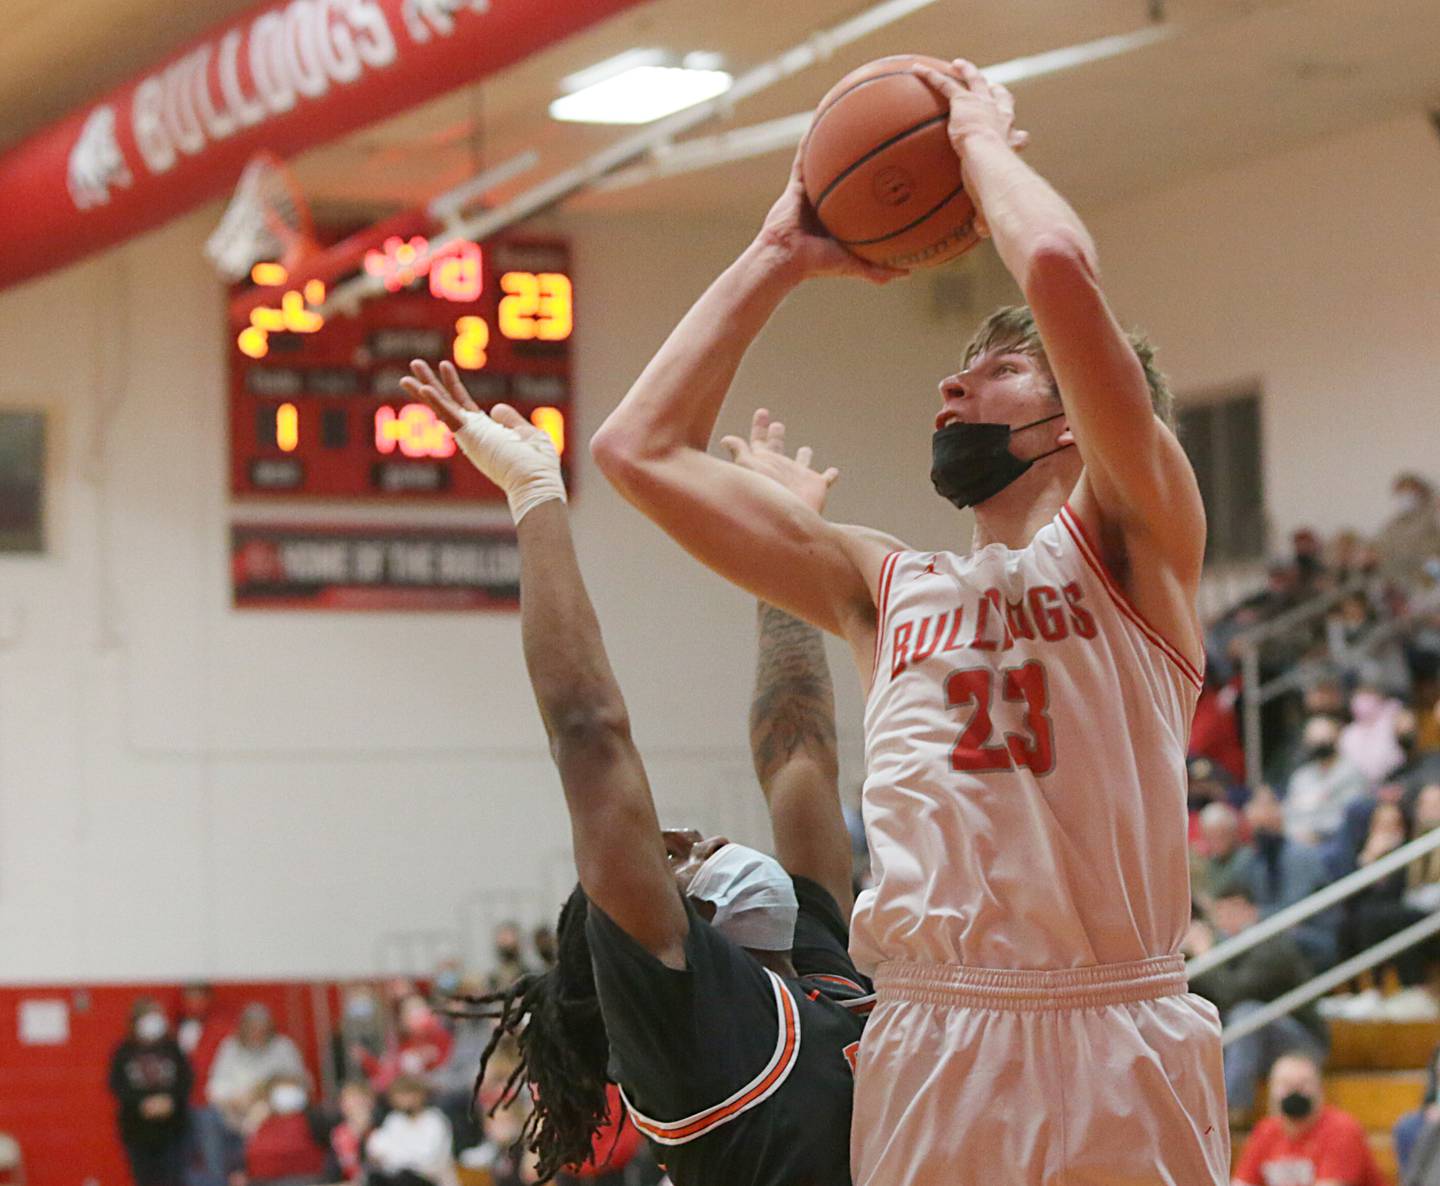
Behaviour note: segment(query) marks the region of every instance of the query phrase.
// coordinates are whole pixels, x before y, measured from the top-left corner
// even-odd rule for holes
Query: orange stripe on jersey
[[[780,977],[766,969],[774,991],[777,1009],[778,1031],[776,1048],[768,1064],[750,1083],[719,1104],[686,1118],[671,1122],[658,1121],[639,1112],[625,1095],[622,1087],[620,1092],[634,1124],[645,1135],[660,1144],[675,1145],[687,1143],[722,1125],[761,1103],[776,1091],[788,1076],[798,1059],[800,1043],[800,1024],[798,1006]]]
[[[884,641],[888,599],[895,566],[901,553],[894,550],[883,559],[877,583],[876,598],[876,638],[874,658],[870,683],[873,687],[880,665],[880,658]]]
[[[1125,595],[1108,571],[1098,550],[1084,525],[1067,502],[1061,509],[1060,518],[1075,541],[1083,557],[1102,583],[1119,609],[1179,670],[1198,689],[1203,689],[1203,678],[1186,656],[1151,625]]]

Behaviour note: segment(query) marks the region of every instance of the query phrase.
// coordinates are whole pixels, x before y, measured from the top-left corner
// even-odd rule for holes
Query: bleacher
[[[1398,1166],[1391,1132],[1398,1118],[1421,1105],[1427,1077],[1426,1062],[1440,1042],[1440,1022],[1354,1021],[1335,1019],[1330,1024],[1331,1050],[1324,1077],[1326,1102],[1356,1117],[1367,1130],[1379,1166],[1390,1182],[1399,1182]],[[1250,1128],[1242,1126],[1232,1133],[1232,1164],[1237,1163]],[[1267,1102],[1262,1088],[1251,1124],[1265,1114]]]

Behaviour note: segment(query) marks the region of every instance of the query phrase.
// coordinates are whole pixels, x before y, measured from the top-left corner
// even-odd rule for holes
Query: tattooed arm
[[[850,842],[839,800],[834,697],[822,636],[816,628],[763,601],[759,605],[759,643],[756,682],[750,717],[751,756],[769,808],[777,858],[789,873],[806,877],[822,885],[835,899],[847,920],[853,903]],[[749,443],[731,436],[722,442],[738,466],[760,474],[788,490],[819,515],[824,509],[829,489],[839,477],[838,469],[815,470],[810,447],[800,447],[792,457],[786,452],[784,424],[762,410],[755,414]]]
[[[777,857],[788,872],[815,880],[833,896],[847,919],[852,905],[851,846],[839,800],[834,697],[822,636],[817,629],[763,602],[759,606],[759,649],[755,691],[749,719],[753,763],[768,805]]]

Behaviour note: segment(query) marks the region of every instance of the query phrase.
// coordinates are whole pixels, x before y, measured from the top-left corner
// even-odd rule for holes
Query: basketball
[[[975,207],[963,188],[960,163],[947,135],[949,102],[908,69],[914,63],[949,72],[949,63],[915,54],[879,58],[845,76],[820,102],[803,152],[802,175],[807,195],[826,231],[856,256],[873,263],[906,270],[939,265],[968,251],[979,241],[974,226]]]

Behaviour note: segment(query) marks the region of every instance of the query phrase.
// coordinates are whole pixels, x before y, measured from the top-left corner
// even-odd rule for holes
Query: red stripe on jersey
[[[687,1143],[722,1125],[738,1115],[762,1102],[777,1090],[793,1068],[798,1058],[800,1039],[799,1013],[797,1004],[778,976],[766,970],[776,997],[779,1028],[777,1047],[769,1063],[756,1078],[722,1103],[686,1118],[672,1122],[657,1121],[638,1112],[621,1091],[632,1120],[642,1133],[661,1144],[676,1145]]]
[[[1099,552],[1084,525],[1067,502],[1061,509],[1060,519],[1074,539],[1084,559],[1095,573],[1119,609],[1177,668],[1197,689],[1203,689],[1203,678],[1186,656],[1147,621],[1119,587],[1107,569]]]
[[[897,550],[887,554],[882,563],[877,583],[876,598],[876,638],[874,658],[870,683],[872,688],[880,665],[880,659],[884,641],[889,594],[895,566],[901,553]]]

